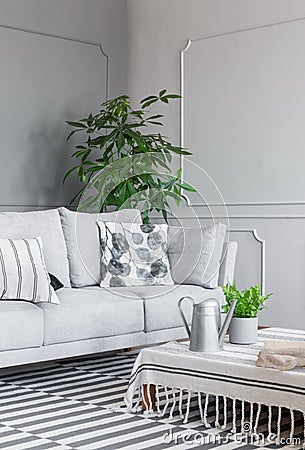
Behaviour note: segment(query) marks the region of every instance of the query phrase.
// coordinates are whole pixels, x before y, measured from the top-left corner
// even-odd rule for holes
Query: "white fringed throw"
[[[188,420],[191,398],[197,398],[199,410],[202,422],[206,427],[210,427],[208,414],[209,396],[214,395],[216,399],[216,409],[220,400],[225,407],[222,424],[219,420],[219,415],[216,410],[216,422],[214,426],[226,427],[227,423],[227,399],[231,399],[233,418],[232,431],[237,431],[236,404],[242,402],[242,422],[249,422],[253,433],[257,432],[262,405],[268,406],[269,415],[268,422],[269,432],[276,433],[278,440],[280,436],[281,408],[288,408],[291,413],[291,437],[294,431],[294,411],[303,412],[305,424],[305,368],[300,368],[285,372],[256,366],[257,355],[264,347],[264,340],[276,340],[305,342],[305,331],[292,330],[276,328],[260,330],[257,344],[244,346],[225,343],[223,352],[211,354],[189,352],[187,343],[171,342],[160,346],[143,349],[139,354],[135,363],[131,376],[128,390],[125,397],[125,401],[128,411],[138,410],[140,402],[133,399],[140,390],[139,399],[143,399],[143,385],[156,385],[156,412],[163,416],[168,410],[173,417],[175,405],[179,406],[178,411],[186,424]],[[164,407],[160,409],[159,388],[165,389],[166,401]],[[277,429],[271,431],[272,415],[277,411],[278,416]],[[151,413],[153,402],[149,394],[146,399],[146,413]],[[244,401],[250,404],[250,413],[245,417]]]

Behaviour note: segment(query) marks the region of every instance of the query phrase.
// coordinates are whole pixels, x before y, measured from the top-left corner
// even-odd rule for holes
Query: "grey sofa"
[[[80,287],[71,287],[71,272],[80,261],[74,261],[71,252],[71,245],[67,245],[67,229],[63,230],[65,224],[60,219],[59,210],[19,213],[0,213],[0,238],[17,238],[42,236],[44,254],[48,271],[54,274],[66,286],[56,292],[60,300],[60,305],[43,303],[37,304],[20,301],[0,300],[0,368],[74,356],[101,352],[129,347],[141,346],[186,337],[177,306],[178,299],[185,295],[191,295],[196,302],[211,297],[217,298],[221,303],[223,296],[221,288],[208,289],[193,285],[153,286],[126,288],[113,288],[109,290],[92,285]],[[237,243],[227,241],[223,250],[223,259],[219,273],[218,286],[222,285],[228,280],[233,281]],[[187,313],[190,320],[191,314],[190,307]]]

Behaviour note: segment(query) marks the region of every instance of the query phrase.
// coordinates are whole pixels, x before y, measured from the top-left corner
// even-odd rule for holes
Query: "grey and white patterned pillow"
[[[106,222],[98,221],[100,231],[101,253],[101,287],[145,286],[148,285],[174,285],[170,272],[170,267],[167,255],[167,225],[142,224],[130,223]]]

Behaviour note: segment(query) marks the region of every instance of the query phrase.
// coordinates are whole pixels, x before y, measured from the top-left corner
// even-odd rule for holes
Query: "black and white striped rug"
[[[113,411],[116,407],[123,406],[123,397],[126,390],[129,377],[137,352],[123,353],[104,354],[99,356],[34,365],[22,370],[0,371],[0,449],[17,450],[71,449],[90,450],[111,450],[120,449],[129,450],[146,449],[157,450],[170,448],[181,449],[199,448],[229,450],[237,448],[250,449],[264,448],[269,449],[287,449],[292,447],[288,441],[290,426],[290,415],[283,415],[282,429],[287,432],[281,445],[268,444],[267,440],[255,443],[240,436],[232,436],[228,430],[216,429],[204,429],[197,410],[197,401],[190,409],[189,423],[184,426],[178,414],[169,422],[167,417],[148,417],[142,414],[136,415]],[[296,428],[294,448],[301,448],[297,435],[303,436],[303,417],[296,416]],[[261,417],[260,433],[267,434],[267,410]],[[214,409],[211,401],[209,414],[213,419]]]

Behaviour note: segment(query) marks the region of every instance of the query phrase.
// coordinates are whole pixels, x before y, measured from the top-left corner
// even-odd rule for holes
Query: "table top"
[[[168,353],[169,357],[173,354],[188,358],[199,358],[203,360],[218,361],[224,364],[237,364],[245,366],[251,366],[256,367],[257,354],[264,348],[264,341],[269,340],[294,341],[305,342],[305,330],[296,330],[272,327],[258,330],[258,338],[257,343],[244,345],[231,344],[227,335],[223,347],[223,351],[215,353],[207,353],[193,352],[189,350],[189,341],[179,342],[173,341],[144,350],[146,350]],[[297,368],[293,370],[304,374],[305,377],[305,368]]]

